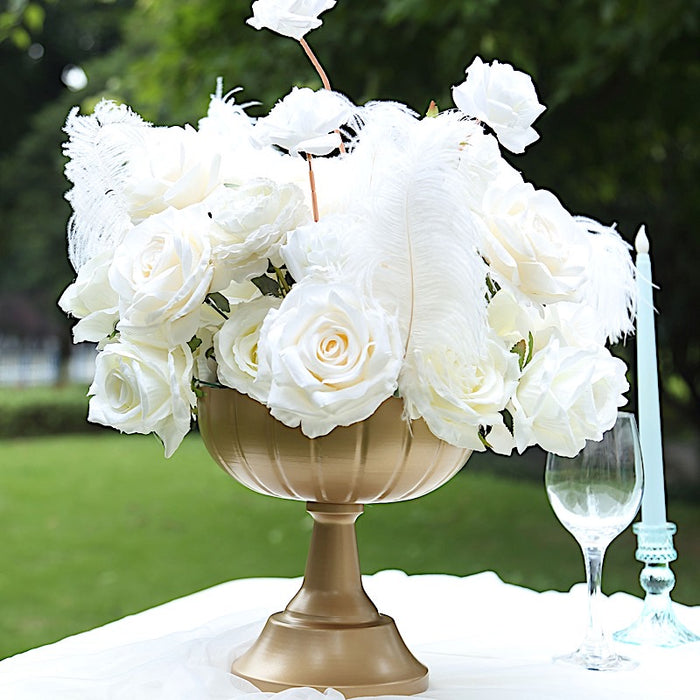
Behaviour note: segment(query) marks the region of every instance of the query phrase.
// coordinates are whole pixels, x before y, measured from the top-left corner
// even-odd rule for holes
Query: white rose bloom
[[[623,394],[630,388],[625,378],[626,366],[620,359],[613,357],[607,349],[601,346],[586,349],[561,346],[554,338],[547,346],[535,354],[530,363],[526,366],[510,407],[513,418],[515,442],[520,453],[530,445],[539,444],[545,451],[572,458],[583,448],[587,440],[601,440],[604,432],[614,425],[618,408],[627,402]]]
[[[530,183],[521,183],[508,188],[495,187],[488,190],[484,199],[484,218],[488,231],[484,239],[482,252],[499,280],[512,285],[533,301],[540,304],[578,300],[585,278],[590,250],[585,237],[573,218],[550,191],[536,190]]]
[[[399,389],[407,405],[407,413],[412,417],[422,416],[433,434],[451,444],[473,450],[484,451],[484,446],[478,435],[478,428],[502,424],[500,412],[504,409],[516,388],[520,372],[517,356],[509,351],[499,339],[489,338],[486,344],[484,356],[475,362],[458,348],[449,344],[435,344],[433,353],[417,355],[416,366],[409,377],[403,373],[399,380]]]
[[[338,93],[323,89],[316,91],[306,88],[294,87],[290,93],[275,105],[266,117],[259,119],[255,127],[257,141],[262,145],[274,144],[288,151],[292,156],[302,152],[317,156],[327,155],[341,145],[341,136],[334,131],[351,120],[357,108],[346,98]]]
[[[531,126],[535,119],[547,108],[539,103],[531,77],[525,73],[516,70],[510,65],[495,61],[490,65],[485,64],[478,56],[466,71],[467,78],[463,83],[453,88],[452,93],[455,104],[464,114],[477,118],[492,128],[501,144],[511,152],[522,153],[526,147],[538,139],[539,135]]]
[[[495,138],[488,134],[484,134],[480,129],[470,134],[460,153],[459,170],[465,178],[464,196],[470,208],[477,213],[481,213],[483,206],[483,199],[488,189],[496,182],[502,186],[511,186],[522,182],[522,176],[504,160]]]
[[[319,283],[309,281],[296,284],[285,298],[280,308],[269,312],[262,329],[258,347],[258,376],[256,381],[262,392],[267,392],[267,403],[273,416],[292,428],[301,425],[302,433],[312,438],[327,434],[335,427],[349,425],[366,419],[395,391],[403,352],[396,318],[387,314],[350,285]]]
[[[210,227],[209,234],[216,268],[237,282],[242,282],[265,273],[268,267],[268,259],[279,267],[283,262],[280,256],[280,247],[286,240],[287,234],[298,226],[311,220],[311,215],[304,202],[304,195],[299,187],[291,183],[277,184],[270,179],[257,178],[237,187],[221,187],[207,200],[204,206],[216,226]]]
[[[341,278],[343,269],[350,259],[350,248],[356,241],[353,236],[353,229],[360,224],[351,216],[331,214],[316,222],[301,226],[289,234],[286,242],[281,249],[281,256],[293,279],[297,281],[313,276],[320,278]]]
[[[317,16],[321,13],[334,7],[337,0],[256,0],[252,6],[253,16],[246,22],[257,29],[267,28],[282,35],[301,40],[306,33],[321,26],[322,22]]]
[[[191,408],[197,401],[191,387],[193,363],[189,347],[183,345],[167,350],[143,346],[123,340],[108,344],[97,356],[94,381],[89,389],[90,398],[88,421],[112,427],[124,433],[156,433],[164,443],[166,457],[171,457],[190,428]]]
[[[118,319],[118,296],[109,283],[108,272],[114,252],[110,250],[101,253],[90,259],[81,267],[76,280],[64,291],[58,302],[59,307],[66,313],[80,319],[73,329],[73,339],[75,343],[86,341],[99,342],[113,332]]]
[[[124,194],[127,209],[133,223],[139,223],[151,215],[171,207],[181,209],[202,201],[222,182],[220,170],[221,159],[215,142],[189,126],[185,128],[175,126],[142,128],[128,132],[133,140],[137,134],[139,139],[132,142],[128,151],[128,174]]]
[[[214,346],[217,363],[217,376],[221,383],[248,395],[262,403],[266,402],[267,397],[266,392],[261,390],[260,384],[253,384],[258,374],[258,346],[261,327],[269,311],[280,307],[281,299],[269,296],[261,296],[251,301],[237,304],[233,310],[230,317],[222,326],[214,337]]]
[[[525,297],[516,290],[501,288],[490,300],[487,309],[488,323],[493,332],[501,338],[506,345],[510,348],[522,340],[528,341],[530,333],[535,334],[542,326],[543,321],[538,308]]]
[[[202,211],[169,209],[135,226],[116,250],[109,272],[110,283],[119,296],[120,321],[117,327],[123,335],[145,342],[171,347],[188,342],[199,327],[201,307],[210,289],[214,275],[210,246],[205,230],[213,224]]]

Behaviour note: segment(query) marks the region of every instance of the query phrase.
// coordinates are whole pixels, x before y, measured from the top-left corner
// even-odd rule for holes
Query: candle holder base
[[[678,621],[673,610],[670,593],[675,584],[675,576],[668,563],[678,558],[673,543],[673,536],[677,529],[675,524],[669,522],[659,526],[653,526],[637,523],[632,528],[638,538],[638,547],[634,556],[645,565],[640,575],[640,583],[646,594],[642,611],[638,620],[626,628],[615,633],[613,637],[617,642],[665,647],[674,647],[693,642],[700,641],[700,636],[691,631]]]

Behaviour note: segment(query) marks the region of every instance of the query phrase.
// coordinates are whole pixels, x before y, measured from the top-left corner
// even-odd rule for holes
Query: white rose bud
[[[257,29],[267,28],[280,34],[300,41],[306,33],[321,26],[322,22],[317,16],[321,13],[334,7],[337,0],[256,0],[252,6],[253,16],[246,22]]]
[[[524,371],[510,408],[513,417],[514,435],[519,453],[532,444],[538,444],[546,451],[572,458],[583,448],[587,440],[601,440],[604,432],[612,427],[616,419],[618,408],[627,402],[623,395],[629,388],[625,377],[626,365],[619,359],[614,357],[603,346],[588,348],[563,347],[553,338],[548,345],[534,355]]]
[[[73,327],[73,339],[75,343],[86,341],[100,342],[113,332],[118,319],[118,296],[111,286],[108,277],[108,272],[112,259],[113,251],[105,251],[90,259],[80,268],[77,278],[63,293],[58,302],[59,307],[65,312],[79,319],[78,323]]]
[[[151,217],[132,229],[117,249],[109,273],[110,283],[119,296],[120,321],[118,327],[122,335],[167,347],[174,347],[191,339],[199,325],[201,307],[210,288],[214,273],[209,242],[206,230],[212,223],[202,211],[169,209]]]
[[[510,65],[495,61],[490,65],[485,64],[478,56],[466,71],[467,78],[464,83],[452,88],[453,99],[458,108],[467,115],[477,118],[492,128],[501,144],[513,153],[522,153],[526,147],[538,139],[539,135],[531,126],[535,119],[547,108],[539,103],[531,77],[525,73],[516,70]]]
[[[269,296],[262,296],[250,301],[237,304],[232,310],[231,316],[222,326],[214,337],[214,347],[217,364],[217,376],[221,383],[248,395],[262,403],[266,403],[267,395],[254,381],[258,373],[258,348],[260,331],[265,318],[270,310],[279,308],[282,300]]]
[[[190,428],[191,408],[197,401],[191,386],[193,367],[192,356],[188,347],[183,345],[167,350],[138,345],[124,340],[109,344],[97,355],[94,379],[89,389],[90,398],[88,421],[112,427],[124,433],[156,433],[164,444],[166,457],[171,457]]]
[[[267,403],[273,416],[292,428],[301,425],[302,433],[312,438],[327,434],[335,427],[349,425],[366,419],[395,391],[403,352],[397,321],[356,289],[344,283],[331,284],[309,281],[296,284],[285,298],[280,308],[269,312],[262,329],[258,346],[259,360],[257,384],[268,396]]]

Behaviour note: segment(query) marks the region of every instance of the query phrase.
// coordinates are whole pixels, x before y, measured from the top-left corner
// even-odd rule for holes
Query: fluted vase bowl
[[[429,672],[408,650],[391,618],[378,612],[362,587],[354,524],[366,503],[393,502],[419,497],[439,487],[454,475],[468,459],[471,451],[454,447],[435,437],[422,420],[407,422],[402,418],[402,401],[389,398],[366,421],[335,429],[326,436],[312,439],[274,419],[265,406],[231,389],[204,388],[198,403],[199,428],[206,447],[217,463],[234,478],[256,492],[305,502],[314,523],[302,587],[282,612],[272,615],[252,647],[234,662],[232,671],[264,691],[277,691],[292,687],[336,688],[347,697],[388,694],[413,694],[427,689]]]

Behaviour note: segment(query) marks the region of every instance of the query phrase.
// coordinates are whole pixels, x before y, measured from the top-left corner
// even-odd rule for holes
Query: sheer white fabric
[[[582,637],[586,614],[585,587],[580,583],[569,593],[551,592],[539,593],[503,582],[491,571],[463,578],[443,575],[408,576],[395,570],[364,577],[365,589],[381,611],[394,617],[407,645],[430,670],[430,689],[416,697],[434,700],[569,700],[697,698],[696,670],[700,654],[700,642],[669,650],[620,645],[622,652],[640,661],[638,669],[626,672],[593,672],[553,664],[550,657],[573,650]],[[0,662],[0,697],[15,700],[222,700],[275,698],[281,700],[344,700],[338,691],[291,690],[276,694],[263,693],[228,672],[232,661],[252,642],[269,614],[283,608],[299,587],[300,579],[248,579],[229,582],[90,631]],[[605,600],[605,617],[612,630],[624,627],[640,614],[641,599],[618,592]],[[679,619],[694,630],[700,630],[700,607],[675,606]]]

